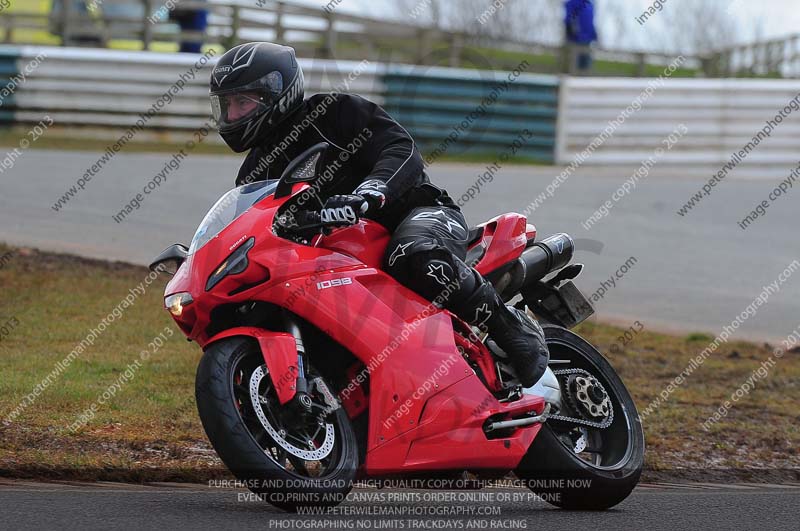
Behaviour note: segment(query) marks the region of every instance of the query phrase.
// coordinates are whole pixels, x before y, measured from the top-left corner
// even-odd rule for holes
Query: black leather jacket
[[[289,162],[306,149],[320,142],[326,142],[330,145],[320,166],[333,175],[320,190],[319,195],[322,200],[333,195],[352,193],[358,185],[367,180],[378,179],[388,186],[386,206],[373,217],[392,230],[414,207],[441,205],[457,208],[445,192],[431,184],[424,170],[422,157],[409,133],[379,106],[359,96],[346,94],[317,94],[304,101],[302,108],[280,125],[265,146],[252,149],[241,166],[236,182],[239,185],[260,180],[279,178]]]

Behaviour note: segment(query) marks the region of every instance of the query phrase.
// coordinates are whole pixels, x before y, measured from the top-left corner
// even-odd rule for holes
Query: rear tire
[[[578,367],[588,371],[597,378],[608,392],[614,411],[614,420],[602,435],[614,442],[618,448],[609,448],[606,456],[601,455],[596,464],[581,458],[564,440],[564,427],[549,421],[541,429],[516,471],[516,475],[547,502],[564,509],[583,510],[603,510],[615,506],[628,497],[639,481],[644,463],[644,436],[640,420],[633,401],[622,381],[609,363],[592,345],[576,334],[563,328],[551,325],[544,328],[552,360],[569,359],[574,362],[567,367]],[[620,446],[624,439],[628,443],[625,449]],[[564,365],[552,365],[555,371]]]
[[[214,343],[207,349],[198,366],[196,382],[196,399],[199,415],[208,438],[219,456],[232,473],[252,491],[271,504],[288,511],[295,511],[300,507],[318,507],[335,506],[343,501],[352,487],[358,465],[358,448],[350,420],[341,407],[326,418],[326,422],[335,427],[334,447],[330,452],[330,461],[324,466],[320,460],[320,470],[324,468],[324,474],[317,477],[301,474],[308,462],[269,446],[275,441],[266,430],[259,432],[258,419],[248,415],[246,400],[241,400],[242,388],[241,381],[236,382],[235,376],[242,367],[260,367],[264,361],[258,344],[249,337],[233,337]],[[292,427],[287,424],[282,428],[290,432]]]

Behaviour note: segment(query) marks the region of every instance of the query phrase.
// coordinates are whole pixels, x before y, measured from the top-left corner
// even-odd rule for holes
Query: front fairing
[[[192,302],[184,307],[181,316],[172,316],[187,336],[203,345],[208,338],[207,331],[213,309],[221,305],[256,300],[281,305],[287,295],[281,290],[272,289],[300,277],[316,278],[323,271],[333,271],[367,267],[359,259],[328,249],[298,244],[279,237],[273,232],[273,222],[281,206],[308,187],[305,183],[297,186],[292,196],[276,199],[271,194],[257,202],[191,253],[165,288],[165,296],[185,292],[191,295]],[[228,275],[211,288],[207,289],[209,277],[224,266],[227,259],[254,237],[252,248],[246,253],[247,265],[243,271]]]
[[[225,193],[212,207],[204,217],[197,229],[189,247],[188,253],[193,254],[256,204],[274,193],[277,187],[277,180],[257,182],[239,186]]]

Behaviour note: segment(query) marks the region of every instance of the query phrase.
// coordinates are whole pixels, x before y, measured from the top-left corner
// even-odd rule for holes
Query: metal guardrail
[[[613,134],[598,146],[587,160],[587,164],[615,164],[638,165],[653,155],[656,147],[667,148],[663,141],[680,124],[684,124],[689,132],[662,156],[659,164],[723,166],[766,126],[767,120],[772,120],[796,98],[800,89],[796,81],[785,80],[713,79],[670,79],[620,125],[614,127]],[[559,164],[569,164],[615,120],[619,121],[620,113],[648,88],[650,80],[610,78],[565,78],[562,82],[560,128],[556,159]],[[795,165],[798,159],[797,139],[800,134],[800,121],[790,116],[778,124],[748,155],[741,165],[759,171],[764,165]]]
[[[13,91],[9,88],[13,86],[12,78],[20,71],[17,63],[18,55],[19,55],[15,49],[5,49],[0,46],[0,87],[4,87],[8,89],[8,94],[0,94],[0,124],[5,123],[10,123],[14,121],[14,113],[11,109],[16,105]]]
[[[184,88],[148,122],[147,129],[196,129],[209,119],[208,83],[210,69],[217,60],[214,56],[189,79],[188,73],[202,56],[187,54],[160,54],[93,49],[46,47],[0,47],[0,71],[9,71],[9,77],[18,74],[38,56],[43,54],[45,58],[33,71],[25,76],[25,81],[14,92],[14,97],[3,101],[0,107],[7,121],[18,123],[36,123],[44,112],[48,113],[56,124],[67,126],[92,126],[129,127],[183,75],[187,78]],[[348,82],[351,90],[382,103],[383,89],[380,66],[353,62],[300,59],[309,93],[331,91],[352,73],[359,74]]]
[[[385,108],[392,114],[400,118],[421,146],[428,151],[434,151],[450,137],[458,147],[451,152],[501,152],[507,149],[522,132],[526,131],[523,145],[515,150],[515,154],[547,161],[553,161],[558,103],[558,78],[553,76],[539,76],[521,73],[513,73],[409,66],[389,68],[384,79],[386,90]]]
[[[515,154],[553,161],[558,85],[557,77],[504,72],[464,70],[446,68],[387,65],[363,62],[299,59],[305,74],[307,93],[335,91],[356,93],[383,105],[402,123],[408,127],[423,147],[434,147],[443,141],[486,100],[485,112],[459,135],[451,152],[503,152],[527,128],[530,132]],[[45,112],[60,126],[129,127],[195,65],[200,56],[189,54],[160,54],[92,49],[48,47],[0,47],[0,70],[18,74],[37,56],[46,56],[16,90],[13,98],[1,102],[0,110],[8,123],[37,123]],[[212,57],[157,114],[148,120],[145,130],[195,130],[209,120],[208,77],[216,59]]]
[[[308,94],[335,90],[360,94],[380,104],[404,124],[428,152],[445,145],[447,153],[500,153],[506,151],[523,130],[531,132],[515,153],[567,165],[652,84],[650,79],[540,76],[524,73],[522,67],[515,73],[341,61],[299,59],[306,73]],[[9,124],[39,122],[47,112],[57,125],[67,127],[128,128],[200,58],[191,54],[161,54],[73,48],[0,46],[0,121]],[[799,103],[797,81],[732,79],[714,80],[672,78],[665,81],[593,151],[588,164],[641,164],[679,124],[684,124],[689,132],[663,155],[662,164],[723,165],[781,111]],[[150,132],[195,130],[209,120],[208,77],[213,58],[145,125]],[[797,162],[796,140],[800,133],[800,124],[793,116],[784,119],[741,165],[745,166],[789,164]],[[20,74],[38,57],[44,57],[23,79]]]

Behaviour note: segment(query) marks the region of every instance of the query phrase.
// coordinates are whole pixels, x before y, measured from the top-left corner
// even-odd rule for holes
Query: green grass
[[[799,416],[796,407],[800,394],[800,353],[797,349],[785,355],[763,380],[756,381],[756,388],[735,404],[722,419],[706,431],[701,426],[772,354],[772,345],[732,341],[722,345],[670,396],[669,400],[643,421],[647,440],[647,465],[652,470],[699,470],[708,466],[719,469],[776,468],[783,470],[800,468],[800,460],[795,449],[800,442]],[[609,351],[619,334],[616,328],[594,323],[585,323],[576,330],[589,339],[607,356],[630,390],[641,413],[665,388],[714,338],[706,334],[691,334],[684,338],[646,331],[640,334],[625,348],[616,353]]]
[[[0,326],[14,318],[20,323],[0,340],[0,474],[117,479],[197,479],[218,471],[220,464],[211,451],[197,416],[193,395],[195,369],[201,353],[197,345],[186,342],[161,306],[165,278],[160,278],[32,403],[11,423],[1,422],[50,372],[148,273],[145,268],[0,246],[0,284],[4,289],[0,305]],[[797,448],[800,444],[797,404],[800,399],[800,354],[788,353],[758,386],[707,433],[700,426],[771,353],[769,346],[738,342],[724,345],[660,408],[644,420],[647,440],[647,463],[649,470],[762,467],[799,467]],[[581,325],[577,331],[605,352],[629,388],[641,412],[707,343],[704,335],[677,337],[644,330],[626,348],[613,348],[622,329],[590,321]],[[66,428],[128,368],[152,339],[168,329],[175,333],[98,412],[95,418],[75,433]]]
[[[51,34],[49,30],[26,29],[13,28],[10,42],[14,44],[30,44],[56,46],[61,44],[61,37]],[[53,0],[27,0],[23,1],[13,1],[7,9],[9,13],[20,14],[35,14],[49,16]],[[127,39],[112,39],[108,44],[109,48],[113,49],[134,51],[143,49],[142,41]],[[176,52],[180,49],[178,43],[156,41],[151,44],[151,51],[158,52]],[[0,33],[0,38],[4,43],[8,38],[6,28],[1,28]],[[218,51],[224,51],[221,46],[211,46]],[[159,5],[154,1],[154,6]]]
[[[44,45],[60,45],[60,39],[46,31],[42,31],[30,29],[12,29],[12,43],[20,43]],[[12,2],[7,9],[9,13],[19,14],[22,13],[29,14],[27,13],[41,14],[45,15],[49,13],[52,5],[52,0],[28,0],[24,2]],[[7,39],[7,31],[4,27],[0,32],[4,43]]]
[[[539,54],[485,47],[467,46],[463,52],[464,61],[461,67],[469,69],[493,69],[502,70],[515,68],[524,61],[530,63],[525,72],[534,73],[557,74],[561,72],[561,55]],[[394,62],[416,63],[418,59],[417,42],[394,38],[386,38],[377,40],[376,48],[378,57],[392,57]],[[603,76],[636,77],[640,68],[637,64],[617,61],[595,60],[593,64],[593,74]],[[356,41],[341,39],[337,44],[337,57],[343,59],[359,59],[363,54],[363,44]],[[450,44],[441,40],[432,44],[428,62],[433,62],[437,66],[449,66]],[[664,66],[646,65],[644,71],[645,77],[656,77],[664,73]],[[678,68],[670,77],[694,77],[699,74],[696,69]]]
[[[134,467],[139,455],[148,457],[148,448],[161,447],[195,446],[205,441],[193,403],[193,378],[200,350],[183,339],[162,307],[163,289],[166,279],[162,277],[155,281],[139,299],[129,308],[28,407],[8,426],[0,426],[0,469],[51,467],[75,468],[98,467]],[[120,264],[112,264],[33,252],[25,255],[15,254],[0,272],[0,283],[5,289],[0,306],[0,324],[12,318],[20,322],[0,344],[0,419],[5,418],[80,342],[149,273],[143,268]],[[166,329],[174,332],[167,345],[154,353],[112,399],[98,410],[95,418],[84,428],[74,434],[66,428],[110,386],[154,339]],[[168,453],[149,455],[149,463],[171,467],[194,464],[191,459],[176,460]],[[0,247],[0,256],[6,255],[7,249]]]
[[[472,164],[486,164],[498,161],[502,152],[482,151],[472,151],[453,154],[448,153],[438,156],[433,162],[433,164],[440,162],[467,163]],[[553,164],[540,159],[528,156],[515,156],[502,164],[511,165],[525,165],[548,166]],[[423,148],[422,152],[423,160],[429,154]]]
[[[685,338],[689,342],[703,342],[707,343],[712,342],[714,338],[710,335],[705,333],[699,333],[691,333]]]

